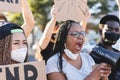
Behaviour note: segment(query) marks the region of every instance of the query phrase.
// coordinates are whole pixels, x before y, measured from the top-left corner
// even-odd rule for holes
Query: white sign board
[[[55,8],[58,10],[57,21],[61,21],[72,20],[80,22],[80,21],[84,21],[85,22],[89,19],[90,15],[89,9],[87,5],[87,0],[54,0]]]
[[[0,66],[0,80],[46,80],[45,66],[45,62],[43,61],[36,61],[34,62],[30,62],[24,63],[14,64],[10,65]]]
[[[14,12],[21,12],[22,10],[21,4],[21,0],[0,0],[0,11]]]

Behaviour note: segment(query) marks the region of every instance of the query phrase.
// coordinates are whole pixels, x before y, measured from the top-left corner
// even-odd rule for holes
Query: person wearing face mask
[[[106,64],[107,63],[95,64],[94,61],[90,55],[86,53],[82,53],[80,52],[83,45],[85,36],[85,32],[83,30],[81,25],[77,22],[70,20],[68,20],[64,22],[60,27],[58,34],[57,33],[56,44],[55,42],[53,53],[54,55],[48,59],[46,66],[46,68],[47,80],[100,80],[102,77],[102,80],[107,80],[107,78],[111,71],[111,69],[110,65]]]
[[[120,23],[119,18],[113,15],[105,15],[105,16],[101,18],[99,25],[99,29],[101,40],[93,49],[90,54],[92,56],[96,63],[99,63],[104,62],[110,64],[112,68],[112,72],[109,77],[109,80],[119,80],[120,78],[120,63],[119,65],[120,57],[120,51],[117,50],[112,47],[112,45],[114,45],[116,43],[120,36]]]
[[[5,65],[19,63],[27,62],[28,60],[28,55],[27,51],[28,49],[26,37],[24,31],[21,27],[16,24],[9,22],[5,22],[2,24],[0,24],[0,65]]]

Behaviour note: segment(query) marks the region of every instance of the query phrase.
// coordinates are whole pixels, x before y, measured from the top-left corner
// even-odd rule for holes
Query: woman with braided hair
[[[47,80],[100,80],[102,77],[102,80],[107,80],[107,78],[111,71],[111,69],[110,65],[103,63],[99,64],[95,64],[94,61],[90,55],[86,53],[82,53],[80,52],[82,48],[85,38],[85,32],[83,30],[81,25],[77,22],[71,20],[67,20],[61,25],[59,31],[57,35],[56,41],[53,52],[54,55],[48,59],[47,64],[46,70],[47,76]]]
[[[21,63],[26,62],[28,61],[27,56],[28,56],[27,49],[27,41],[25,35],[25,34],[22,28],[16,24],[7,22],[3,22],[5,23],[0,24],[0,65],[4,65],[17,63]]]

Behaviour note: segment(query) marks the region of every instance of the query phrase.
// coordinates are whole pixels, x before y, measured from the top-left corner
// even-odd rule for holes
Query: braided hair
[[[77,22],[70,20],[65,21],[62,25],[61,25],[58,33],[57,36],[55,46],[54,44],[53,54],[58,54],[58,58],[59,56],[58,61],[58,67],[59,71],[63,73],[63,69],[62,71],[63,68],[62,65],[63,67],[62,60],[62,56],[64,52],[65,46],[64,45],[66,41],[67,37],[67,35],[70,29],[74,23],[75,23],[79,24]]]

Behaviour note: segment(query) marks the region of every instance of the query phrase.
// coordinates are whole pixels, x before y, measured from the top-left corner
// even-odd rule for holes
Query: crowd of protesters
[[[39,41],[39,43],[37,47],[37,55],[35,56],[37,61],[40,61],[42,55],[42,60],[45,60],[46,68],[46,74],[47,80],[119,80],[120,78],[120,63],[119,65],[120,57],[120,51],[113,48],[112,47],[117,41],[119,39],[120,35],[120,21],[118,17],[114,15],[106,15],[101,18],[99,24],[99,31],[101,40],[93,49],[90,54],[84,53],[81,52],[85,40],[86,32],[85,34],[86,25],[83,25],[78,22],[74,20],[67,20],[62,23],[57,22],[58,11],[56,7],[54,5],[51,10],[51,14],[52,18],[51,19],[46,26],[42,36]],[[21,0],[22,2],[22,14],[24,21],[23,25],[19,26],[16,24],[8,21],[6,17],[2,14],[0,14],[0,61],[0,65],[4,65],[20,63],[29,62],[28,57],[29,57],[28,52],[28,47],[27,38],[30,33],[35,25],[34,24],[34,20],[33,15],[28,4],[27,0]],[[119,4],[119,0],[117,0],[118,6],[120,6]],[[87,21],[83,23],[87,24]]]

